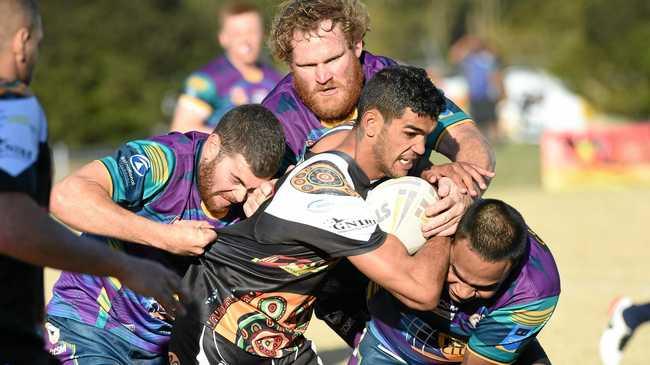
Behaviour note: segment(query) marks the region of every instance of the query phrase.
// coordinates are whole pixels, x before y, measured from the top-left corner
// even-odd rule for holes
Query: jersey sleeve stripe
[[[530,326],[537,326],[542,324],[546,322],[551,316],[554,311],[555,307],[551,307],[544,310],[536,311],[528,311],[524,310],[520,311],[516,311],[512,316],[512,320],[517,323]]]
[[[169,173],[167,164],[166,159],[164,154],[158,146],[150,146],[143,146],[145,152],[151,161],[154,168],[152,177],[155,183],[160,183],[164,182]]]
[[[463,125],[467,123],[471,123],[474,124],[474,121],[467,116],[466,119],[463,119],[446,126],[442,128],[444,128],[437,136],[433,142],[433,149],[436,150],[438,149],[440,142],[443,138],[444,135],[449,133],[449,130],[460,125]]]
[[[208,103],[196,97],[186,94],[182,94],[179,98],[178,102],[181,106],[193,111],[202,114],[200,115],[208,114],[208,115],[212,113],[213,109]]]

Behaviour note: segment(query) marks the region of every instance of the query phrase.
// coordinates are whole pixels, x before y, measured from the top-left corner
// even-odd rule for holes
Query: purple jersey
[[[433,312],[423,312],[408,309],[381,288],[369,299],[369,308],[373,318],[367,328],[382,343],[409,363],[426,364],[445,364],[462,362],[465,351],[470,351],[491,362],[508,364],[514,362],[525,345],[537,335],[550,318],[555,308],[560,291],[559,275],[554,259],[547,246],[533,232],[529,230],[528,255],[520,265],[514,269],[505,285],[492,299],[471,304],[457,304],[450,299],[447,288],[443,289],[439,305]]]
[[[258,64],[261,71],[261,78],[257,80],[246,79],[231,63],[224,55],[217,58],[189,76],[185,83],[181,98],[184,102],[188,102],[198,108],[208,111],[210,115],[205,124],[209,126],[215,126],[226,112],[238,105],[250,103],[260,103],[275,86],[281,78],[280,74],[265,64]]]
[[[292,74],[288,74],[269,94],[262,104],[273,112],[283,125],[288,147],[287,152],[293,154],[286,163],[294,164],[301,157],[306,141],[319,139],[329,127],[323,125],[316,115],[305,105],[299,97],[294,87]],[[465,120],[470,120],[469,116],[448,99],[446,99],[447,103],[446,108],[440,113],[438,125],[428,138],[427,147],[430,151],[435,149],[439,138],[447,127]],[[396,62],[388,58],[374,55],[364,50],[360,58],[365,79],[368,80],[382,69],[396,64]]]
[[[201,220],[210,222],[216,229],[238,221],[243,215],[241,209],[234,208],[222,219],[212,219],[204,209],[197,186],[198,164],[202,146],[208,135],[196,131],[184,134],[174,133],[145,140],[132,141],[124,145],[113,155],[100,160],[109,172],[113,186],[113,200],[121,206],[139,215],[158,222],[169,224],[177,220]],[[164,351],[170,335],[171,325],[168,317],[161,306],[154,299],[141,296],[126,288],[115,278],[63,272],[53,289],[53,296],[47,308],[48,315],[71,319],[109,331],[139,348],[153,352]],[[154,248],[109,238],[92,236],[131,254],[155,260],[183,275],[189,263],[187,257],[182,257]]]

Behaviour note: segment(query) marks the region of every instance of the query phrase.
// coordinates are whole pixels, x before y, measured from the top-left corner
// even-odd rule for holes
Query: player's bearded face
[[[350,50],[345,57],[351,56],[353,58],[350,63],[349,67],[345,68],[340,76],[334,75],[324,84],[302,77],[300,73],[294,73],[294,85],[300,98],[305,104],[321,121],[328,122],[332,122],[341,120],[350,115],[354,110],[360,96],[363,85],[363,74],[361,64]],[[335,90],[336,91],[333,95],[329,95]]]
[[[219,194],[218,184],[218,171],[219,163],[223,156],[218,155],[210,159],[202,159],[199,165],[198,180],[199,193],[202,201],[211,213],[226,209],[231,203]]]
[[[214,216],[221,216],[228,212],[229,207],[234,204],[243,203],[246,199],[249,191],[260,186],[267,179],[256,177],[242,154],[238,153],[227,153],[218,147],[214,147],[213,139],[219,139],[213,133],[205,143],[199,165],[198,178],[198,184],[199,192],[202,202],[210,213]]]

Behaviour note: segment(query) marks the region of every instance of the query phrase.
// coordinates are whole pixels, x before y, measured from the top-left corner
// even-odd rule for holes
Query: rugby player
[[[207,244],[217,237],[214,229],[233,223],[243,217],[242,204],[248,193],[277,172],[284,152],[285,142],[280,124],[272,113],[262,106],[250,104],[236,107],[225,114],[213,133],[208,135],[199,132],[175,133],[126,143],[112,155],[90,163],[57,185],[53,191],[52,212],[65,223],[130,254],[154,259],[182,275],[191,259],[189,255],[201,255]],[[171,329],[171,314],[165,311],[151,298],[134,294],[128,287],[110,278],[64,272],[54,286],[52,298],[47,308],[48,349],[64,364],[89,363],[96,361],[123,364],[166,364],[168,343]]]
[[[329,271],[342,258],[347,257],[360,271],[396,295],[409,306],[422,310],[435,309],[447,269],[449,242],[448,237],[433,237],[416,256],[410,256],[397,237],[381,231],[364,199],[372,183],[385,177],[405,176],[424,154],[427,135],[435,128],[437,118],[445,103],[441,92],[431,83],[424,70],[412,67],[396,66],[379,71],[366,85],[359,101],[360,118],[353,130],[335,149],[311,157],[299,164],[278,182],[274,196],[260,207],[252,217],[220,230],[216,243],[188,270],[184,280],[191,286],[192,300],[187,303],[188,315],[176,318],[170,345],[170,363],[289,364],[316,364],[319,360],[309,340],[304,338],[318,290]]]
[[[619,365],[622,359],[625,348],[637,329],[643,324],[650,322],[650,302],[640,303],[633,303],[629,297],[622,297],[614,300],[610,306],[609,319],[607,327],[603,332],[600,339],[599,349],[601,360],[604,365]]]
[[[44,291],[42,266],[98,275],[112,275],[142,294],[155,297],[170,311],[180,307],[174,297],[174,292],[183,295],[178,276],[156,263],[129,256],[88,239],[78,237],[50,218],[47,213],[52,175],[50,155],[47,139],[47,122],[41,104],[28,88],[36,61],[43,32],[36,0],[0,0],[0,293],[0,364],[48,364],[47,354],[43,349],[42,328]]]
[[[288,146],[284,165],[294,164],[303,152],[303,146],[314,144],[328,129],[357,119],[356,106],[364,83],[380,70],[397,63],[387,57],[377,56],[363,50],[363,39],[369,25],[369,18],[364,4],[356,0],[289,0],[281,4],[273,22],[269,45],[275,56],[286,63],[291,70],[262,103],[275,113],[283,125]],[[428,156],[434,149],[448,157],[454,163],[431,166],[423,172],[411,171],[433,183],[443,176],[454,178],[459,188],[438,190],[441,199],[426,210],[430,218],[423,227],[425,237],[453,234],[462,214],[472,202],[472,196],[476,197],[487,187],[494,168],[494,153],[468,115],[447,98],[434,131],[427,138],[424,164],[429,162]],[[352,346],[353,338],[365,327],[365,289],[368,281],[344,260],[339,266],[340,273],[332,273],[329,283],[323,287],[331,295],[320,295],[316,313]],[[346,133],[329,134],[329,142],[319,141],[321,151],[334,147],[346,137]],[[341,309],[340,297],[350,298]],[[263,201],[265,197],[255,196],[255,201]]]
[[[183,132],[198,130],[208,133],[212,131],[223,115],[234,106],[249,103],[260,103],[282,77],[271,67],[258,61],[264,32],[262,18],[258,9],[252,5],[242,2],[233,2],[221,9],[219,13],[220,28],[218,32],[218,41],[226,54],[216,58],[189,76],[185,82],[183,91],[178,100],[170,130]]]
[[[507,364],[551,364],[535,337],[549,320],[555,308],[560,291],[560,279],[554,259],[548,247],[526,224],[518,211],[500,200],[486,199],[475,202],[463,216],[451,244],[449,269],[438,306],[432,311],[418,311],[407,308],[388,292],[374,285],[370,292],[369,307],[371,318],[349,364],[461,364],[470,365]]]
[[[288,144],[286,164],[295,163],[300,155],[306,141],[314,142],[329,128],[357,119],[356,107],[363,84],[379,70],[397,63],[388,57],[377,56],[363,50],[363,39],[369,26],[369,17],[364,4],[357,0],[287,0],[280,5],[274,19],[268,45],[276,57],[288,65],[290,72],[265,99],[263,104],[274,112],[283,125]],[[446,105],[440,116],[438,124],[427,140],[427,157],[434,149],[457,163],[432,166],[422,176],[432,180],[440,176],[452,176],[460,174],[471,195],[463,194],[445,198],[431,208],[429,214],[433,219],[424,229],[428,237],[438,233],[451,234],[466,207],[471,203],[470,195],[477,196],[480,192],[475,187],[473,181],[482,189],[486,189],[494,167],[494,155],[487,141],[476,127],[471,118],[450,100],[446,99]]]

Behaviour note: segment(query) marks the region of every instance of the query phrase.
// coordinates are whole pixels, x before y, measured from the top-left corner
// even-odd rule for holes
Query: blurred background
[[[427,69],[435,83],[463,109],[470,111],[470,82],[453,50],[468,37],[478,38],[496,59],[502,88],[496,107],[497,129],[492,139],[497,155],[497,175],[486,195],[506,200],[521,210],[530,225],[547,241],[557,258],[564,289],[557,311],[540,337],[555,364],[598,364],[598,339],[606,324],[608,302],[619,294],[641,301],[650,299],[647,262],[650,239],[645,229],[650,219],[650,2],[646,0],[546,0],[366,0],[371,19],[371,30],[365,38],[367,50]],[[176,0],[100,1],[62,0],[41,2],[45,36],[33,84],[49,119],[58,180],[89,160],[105,155],[127,140],[166,133],[185,76],[221,52],[216,43],[216,12],[221,2],[204,0]],[[317,322],[309,331],[325,355],[326,363],[339,363],[347,357],[348,349]],[[628,346],[623,364],[647,364],[650,353],[644,345],[650,341],[650,333],[642,327]],[[263,9],[267,28],[278,1],[251,1]],[[285,65],[274,63],[285,72]],[[266,52],[264,60],[273,62]]]

